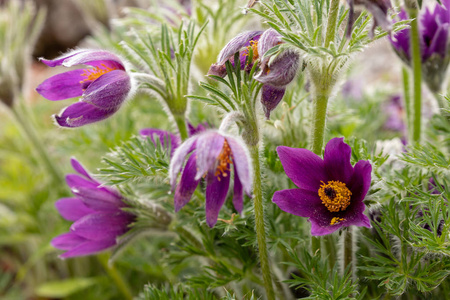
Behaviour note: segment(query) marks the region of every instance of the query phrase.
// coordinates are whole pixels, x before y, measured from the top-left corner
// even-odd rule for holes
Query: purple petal
[[[332,138],[327,144],[325,148],[324,157],[325,170],[326,170],[328,176],[328,180],[333,180],[340,181],[348,185],[353,174],[353,168],[350,162],[351,154],[351,147],[345,143],[343,138]]]
[[[364,199],[370,187],[371,183],[371,174],[372,168],[370,162],[362,160],[356,163],[354,167],[354,172],[349,183],[348,187],[352,193],[352,197],[351,199],[352,203],[362,202]]]
[[[197,165],[197,173],[195,179],[198,180],[208,171],[211,171],[215,166],[217,162],[217,159],[223,148],[225,139],[222,135],[214,131],[208,131],[198,136],[197,147],[196,145]]]
[[[237,171],[235,165],[234,168],[234,178],[233,197],[233,205],[240,215],[241,214],[243,209],[243,196],[244,198],[243,191],[243,187]]]
[[[278,105],[281,101],[285,93],[286,89],[284,88],[279,88],[269,85],[265,84],[262,88],[261,99],[261,104],[263,105],[263,109],[266,117],[268,119],[270,118],[270,114]]]
[[[127,97],[131,89],[131,83],[129,75],[125,71],[119,70],[114,70],[103,75],[98,78],[89,85],[83,94],[82,101],[93,105],[100,109],[107,110],[117,110]]]
[[[256,37],[256,36],[261,35],[262,31],[248,31],[240,34],[235,37],[223,48],[218,57],[218,61],[217,63],[218,65],[222,65],[231,57],[237,52],[238,52],[244,47],[249,45],[249,41],[250,41]]]
[[[57,209],[63,218],[70,221],[75,221],[87,215],[95,212],[95,211],[86,206],[82,200],[78,198],[63,198],[54,203]]]
[[[83,187],[95,189],[99,186],[99,183],[83,177],[76,174],[69,174],[67,175],[66,176],[66,182],[71,189],[74,190],[79,189],[77,188]]]
[[[110,68],[115,68],[121,70],[125,70],[124,66],[121,59],[113,53],[107,51],[101,50],[96,50],[88,49],[90,50],[78,51],[75,55],[71,55],[65,58],[60,64],[66,67],[70,67],[81,64],[85,64],[90,65],[95,67],[99,67],[103,65]],[[62,59],[56,59],[59,61]]]
[[[60,235],[52,239],[51,244],[54,247],[58,249],[65,250],[69,250],[87,241],[86,239],[75,234],[71,232],[69,232]]]
[[[39,60],[48,66],[53,67],[62,65],[65,60],[76,55],[78,55],[84,52],[88,52],[93,50],[88,50],[84,49],[82,50],[77,50],[71,51],[52,60],[48,60],[43,58],[39,58],[41,59]]]
[[[145,137],[150,137],[151,140],[156,147],[156,143],[155,136],[159,139],[160,143],[163,147],[167,148],[166,144],[170,139],[171,147],[171,156],[173,156],[173,154],[176,149],[180,144],[180,138],[172,133],[164,130],[151,128],[147,128],[140,130],[140,134]]]
[[[59,116],[57,115],[54,116],[55,120],[59,126],[72,128],[73,127],[79,127],[85,125],[103,120],[113,115],[120,108],[118,107],[112,110],[104,110],[96,107],[96,106],[80,101],[69,106],[62,111]]]
[[[280,209],[291,214],[296,215],[302,217],[316,217],[320,219],[323,218],[320,216],[327,216],[330,214],[327,209],[322,203],[317,191],[315,192],[299,189],[288,189],[275,192],[273,196],[273,202],[278,205]]]
[[[323,219],[310,218],[309,220],[311,224],[311,235],[316,236],[321,236],[333,233],[339,229],[344,226],[344,222],[340,222],[334,225],[330,225],[330,219],[327,221]]]
[[[265,60],[261,66],[261,70],[255,77],[256,80],[262,83],[278,87],[283,87],[292,82],[296,75],[299,69],[300,63],[300,56],[296,51],[292,50],[287,50],[277,55],[273,60]]]
[[[93,182],[98,183],[98,182],[91,177],[89,173],[83,166],[79,161],[74,158],[71,158],[71,164],[74,170],[81,175],[85,177]]]
[[[218,76],[224,78],[227,74],[227,72],[225,64],[212,64],[207,74],[208,75],[213,75]]]
[[[239,141],[232,137],[228,136],[226,138],[232,152],[232,158],[235,170],[238,176],[239,180],[245,191],[246,195],[251,195],[252,189],[252,175],[250,169],[251,168],[249,156],[244,145],[242,145]]]
[[[128,213],[119,211],[110,213],[101,212],[88,215],[73,223],[70,229],[72,232],[84,238],[97,241],[102,240],[115,240],[119,236],[123,234],[129,230],[128,226],[132,221],[131,215]]]
[[[188,123],[188,126],[189,136],[193,136],[193,135],[206,131],[208,127],[209,129],[209,124],[206,122],[202,122],[204,123],[201,123],[196,126],[195,126],[190,123]]]
[[[428,58],[435,53],[439,54],[440,56],[444,58],[447,52],[448,35],[449,31],[449,24],[444,24],[439,26],[434,35],[432,40],[431,41],[429,47],[423,52],[425,52],[422,56],[424,60]]]
[[[197,171],[196,162],[196,155],[194,151],[190,157],[187,162],[182,174],[179,184],[177,185],[174,197],[174,202],[175,212],[177,212],[189,202],[192,196],[200,181],[201,180],[195,180],[195,176]]]
[[[317,192],[319,189],[322,181],[327,183],[328,179],[325,170],[323,160],[317,155],[307,149],[293,148],[282,146],[277,147],[277,152],[287,176],[300,188],[313,192]]]
[[[101,241],[88,241],[79,245],[79,246],[75,247],[59,256],[61,257],[59,258],[67,258],[95,254],[99,252],[107,249],[117,244],[115,240],[103,240]]]
[[[228,192],[230,179],[230,173],[228,169],[225,177],[221,175],[217,176],[210,175],[207,179],[206,198],[206,203],[205,207],[206,211],[206,221],[208,226],[212,228],[216,224],[219,212],[225,201]]]
[[[83,92],[82,86],[80,82],[84,78],[80,75],[85,71],[82,69],[78,69],[59,74],[51,77],[46,80],[39,85],[36,90],[40,95],[49,100],[62,100],[70,98],[82,96]]]
[[[274,47],[280,43],[281,41],[282,36],[276,31],[274,29],[270,28],[265,31],[264,32],[261,36],[258,43],[258,52],[260,56],[262,56],[270,49]]]
[[[174,189],[177,181],[178,172],[179,173],[182,167],[186,157],[190,152],[194,150],[198,137],[199,136],[195,136],[187,140],[177,148],[171,160],[169,174],[171,187]]]

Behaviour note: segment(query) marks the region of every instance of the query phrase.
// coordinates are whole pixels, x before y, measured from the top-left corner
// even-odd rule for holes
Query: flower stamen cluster
[[[100,77],[101,76],[112,71],[117,70],[117,68],[113,67],[108,67],[103,63],[101,64],[102,68],[98,66],[94,68],[84,69],[84,73],[81,74],[82,77],[87,77],[79,82],[82,83],[89,81],[93,81]]]
[[[330,225],[334,225],[339,223],[343,221],[345,221],[345,219],[344,218],[334,217],[333,217],[330,223]]]
[[[351,195],[352,195],[351,191],[346,187],[345,183],[338,181],[328,181],[326,185],[322,180],[322,184],[318,192],[319,196],[323,203],[327,208],[331,212],[335,212],[344,211],[350,204]]]
[[[222,151],[217,158],[218,162],[218,163],[215,174],[219,182],[221,179],[221,175],[222,177],[226,177],[228,176],[227,171],[231,170],[230,169],[229,167],[232,162],[231,159],[231,153],[232,155],[231,149],[226,139],[225,138]]]

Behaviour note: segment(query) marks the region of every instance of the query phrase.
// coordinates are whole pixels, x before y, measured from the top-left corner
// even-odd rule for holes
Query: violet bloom
[[[282,145],[276,148],[286,174],[299,188],[276,191],[272,201],[284,211],[299,216],[308,218],[311,225],[311,234],[316,236],[330,234],[342,227],[354,225],[358,226],[371,227],[369,218],[364,214],[365,206],[363,202],[371,183],[371,164],[367,161],[358,161],[353,168],[350,162],[351,148],[343,142],[343,138],[334,138],[327,143],[323,160],[317,155],[307,149],[291,148]]]
[[[250,169],[249,157],[246,149],[240,141],[234,137],[222,134],[216,131],[209,130],[202,133],[195,135],[187,140],[181,145],[177,149],[171,161],[169,174],[172,187],[175,188],[174,203],[176,213],[185,205],[189,202],[201,179],[205,177],[206,181],[206,221],[208,226],[212,227],[216,224],[219,212],[225,201],[229,190],[231,171],[231,165],[233,165],[234,173],[234,190],[233,203],[236,210],[241,214],[243,207],[243,193],[250,195],[251,191],[252,179]],[[177,186],[177,175],[182,171],[181,178]],[[187,158],[186,165],[183,164]]]
[[[82,64],[90,66],[93,68],[78,69],[59,74],[49,78],[39,85],[36,90],[40,94],[44,97],[53,101],[62,100],[75,97],[81,97],[79,102],[73,104],[65,108],[60,114],[54,116],[57,124],[63,127],[77,127],[100,121],[109,117],[117,112],[130,93],[132,84],[130,77],[125,69],[124,62],[117,56],[110,52],[102,50],[77,50],[68,53],[53,60],[49,60],[41,59],[42,62],[51,67],[60,66],[70,67]]]
[[[113,188],[104,186],[99,182],[92,178],[89,174],[77,160],[72,159],[71,163],[74,169],[79,174],[70,174],[66,176],[66,181],[75,197],[69,198],[64,198],[57,201],[55,205],[62,217],[73,222],[69,232],[56,237],[50,242],[54,247],[66,251],[60,257],[65,258],[88,255],[94,254],[114,246],[117,244],[117,237],[127,232],[130,228],[130,224],[134,222],[135,216],[121,209],[128,206],[123,202],[123,197]]]
[[[406,133],[406,126],[404,121],[405,115],[404,107],[402,101],[402,97],[397,95],[390,97],[390,99],[381,107],[387,117],[384,127],[389,130],[401,132],[405,137]]]
[[[223,77],[227,76],[225,64],[228,60],[234,65],[234,57],[235,53],[239,52],[239,62],[242,70],[250,71],[256,62],[260,70],[254,78],[263,84],[261,98],[265,116],[269,119],[270,113],[279,103],[282,99],[285,93],[286,85],[293,81],[298,71],[300,63],[300,56],[295,50],[286,50],[279,54],[273,58],[267,57],[262,60],[263,55],[270,49],[277,45],[282,43],[282,36],[272,29],[264,31],[250,31],[239,34],[228,43],[222,50],[219,55],[217,63],[212,65],[208,74]],[[252,60],[249,61],[248,56],[252,49]]]
[[[428,7],[419,15],[419,34],[421,49],[421,56],[424,79],[431,91],[435,93],[440,92],[441,88],[450,60],[448,53],[450,17],[450,0],[442,0],[443,5],[437,4],[432,12]],[[411,66],[410,45],[410,29],[406,28],[396,33],[394,37],[390,39],[392,46],[401,59]],[[399,15],[400,20],[407,20],[408,16],[406,12],[402,10]]]
[[[354,21],[354,5],[362,5],[372,14],[373,18],[373,23],[371,31],[369,32],[369,36],[373,39],[375,27],[380,26],[384,30],[390,33],[392,29],[392,25],[390,20],[388,16],[388,11],[392,6],[390,0],[347,0],[350,7],[348,19],[347,33],[346,34],[349,39],[352,32]]]

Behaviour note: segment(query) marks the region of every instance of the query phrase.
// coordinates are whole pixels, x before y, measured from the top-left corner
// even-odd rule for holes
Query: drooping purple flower
[[[82,64],[90,66],[89,68],[72,70],[67,72],[56,75],[47,79],[36,88],[37,92],[47,99],[54,101],[62,100],[75,97],[81,97],[79,102],[73,104],[65,108],[60,114],[54,116],[57,124],[63,127],[77,127],[100,121],[109,117],[117,112],[130,93],[132,85],[130,77],[126,71],[123,61],[117,56],[110,52],[102,50],[77,50],[68,53],[53,60],[49,60],[41,59],[42,62],[51,67],[60,66],[70,67]]]
[[[373,38],[375,29],[378,25],[384,30],[390,33],[392,29],[392,25],[390,20],[388,16],[388,12],[392,5],[390,0],[347,0],[350,7],[348,19],[347,33],[346,34],[349,39],[353,30],[354,18],[354,5],[362,5],[372,14],[373,18],[373,23],[371,31],[369,33],[370,37]]]
[[[130,228],[130,224],[134,222],[135,216],[121,209],[127,206],[119,192],[112,188],[104,186],[99,182],[91,177],[85,169],[76,159],[72,159],[71,162],[74,169],[78,174],[70,174],[66,176],[66,181],[75,197],[69,198],[63,198],[57,201],[55,205],[62,217],[73,222],[69,232],[56,237],[50,242],[54,247],[66,251],[60,257],[65,258],[95,254],[114,246],[117,244],[117,237],[127,232]]]
[[[269,29],[263,32],[259,31],[251,31],[242,33],[235,37],[224,47],[219,55],[218,62],[212,65],[208,74],[222,77],[226,76],[225,62],[229,60],[234,66],[234,57],[235,53],[239,52],[240,65],[242,70],[250,71],[256,62],[258,64],[259,72],[254,78],[263,84],[261,96],[261,101],[264,110],[265,116],[269,119],[271,111],[277,106],[282,99],[285,93],[286,85],[293,81],[298,71],[300,63],[300,56],[296,51],[289,49],[277,54],[275,57],[263,57],[266,52],[277,45],[282,43],[282,36],[273,29]],[[250,47],[252,50],[252,60],[248,62],[248,56],[250,52]]]
[[[353,167],[350,162],[351,148],[340,138],[332,138],[325,147],[324,159],[306,149],[292,148],[284,146],[280,146],[276,149],[287,176],[297,185],[298,189],[288,189],[275,192],[272,201],[284,211],[299,216],[309,218],[312,235],[327,235],[343,227],[354,225],[358,226],[371,227],[369,218],[363,213],[365,209],[364,199],[370,187],[372,166],[368,161],[360,160]]]
[[[249,159],[245,146],[236,138],[211,130],[209,130],[193,136],[177,148],[170,165],[170,181],[173,188],[175,188],[174,203],[176,213],[185,205],[189,202],[201,179],[205,176],[206,182],[206,221],[208,226],[212,227],[216,224],[219,212],[225,201],[228,193],[230,183],[231,171],[231,165],[233,165],[234,172],[234,190],[233,203],[236,210],[241,214],[243,207],[243,196],[244,192],[250,196],[252,181]],[[179,182],[177,185],[177,178],[182,169],[182,174]]]
[[[450,17],[450,0],[444,0],[442,5],[437,4],[432,11],[427,7],[419,16],[419,32],[421,51],[422,68],[423,72],[424,80],[433,92],[439,92],[441,88],[450,60],[448,53]],[[393,38],[389,38],[395,51],[404,62],[411,66],[410,43],[410,29],[406,28],[396,33]],[[409,18],[405,10],[402,10],[399,15],[400,22]]]

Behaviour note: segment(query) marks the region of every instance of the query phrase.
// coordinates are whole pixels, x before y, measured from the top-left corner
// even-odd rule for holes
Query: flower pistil
[[[345,184],[339,181],[328,181],[326,185],[322,180],[322,184],[318,190],[318,194],[323,203],[327,208],[331,212],[335,212],[344,211],[350,205],[350,201],[352,193]],[[334,223],[342,221],[343,220],[334,220],[337,218],[333,218],[331,222],[336,221]]]

